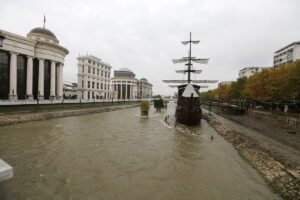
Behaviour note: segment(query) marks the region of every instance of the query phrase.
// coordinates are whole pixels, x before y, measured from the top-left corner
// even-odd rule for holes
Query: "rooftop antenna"
[[[45,13],[44,15],[43,27],[45,30],[45,26],[46,20]]]

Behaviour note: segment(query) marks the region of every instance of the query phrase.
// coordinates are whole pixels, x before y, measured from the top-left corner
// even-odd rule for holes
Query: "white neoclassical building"
[[[63,74],[64,58],[69,52],[67,49],[59,45],[59,42],[55,35],[49,30],[45,28],[33,28],[25,37],[2,30],[0,30],[0,34],[5,37],[2,47],[0,47],[0,99],[11,99],[15,100],[20,99],[61,99],[63,95]]]
[[[108,64],[103,62],[101,59],[91,55],[86,55],[84,56],[80,56],[76,59],[78,59],[78,86],[77,93],[79,99],[87,100],[94,99],[110,99],[111,97],[110,79],[111,75],[111,69],[112,67]]]
[[[126,68],[122,68],[118,70],[115,70],[114,72],[114,76],[111,81],[113,92],[114,90],[114,99],[137,99],[137,81],[138,81],[135,77],[135,75],[130,69]]]
[[[138,90],[138,98],[140,99],[144,99],[151,98],[152,96],[152,84],[148,82],[149,81],[145,78],[141,78],[143,79],[138,80],[137,84]]]

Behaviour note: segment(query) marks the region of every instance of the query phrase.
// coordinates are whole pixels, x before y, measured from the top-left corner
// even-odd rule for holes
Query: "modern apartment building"
[[[296,42],[294,42],[278,50],[274,53],[273,64],[275,68],[281,64],[293,62],[299,59],[300,59],[300,41]]]
[[[239,71],[239,78],[246,77],[248,78],[254,74],[254,73],[262,71],[262,70],[267,68],[264,67],[246,67],[242,69]]]

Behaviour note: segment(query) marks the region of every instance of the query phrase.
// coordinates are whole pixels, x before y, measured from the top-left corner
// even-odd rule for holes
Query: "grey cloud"
[[[207,57],[211,59],[207,66],[199,66],[204,72],[196,78],[206,79],[233,80],[237,78],[238,70],[246,66],[271,66],[273,52],[279,48],[293,41],[299,41],[300,29],[300,14],[298,10],[300,6],[300,2],[295,0],[210,0],[99,0],[76,1],[72,0],[28,0],[24,1],[13,0],[1,2],[0,15],[1,29],[25,36],[33,27],[42,26],[44,12],[47,19],[46,26],[56,34],[61,44],[69,49],[70,53],[66,58],[64,72],[64,79],[68,81],[77,81],[77,62],[76,57],[87,52],[99,57],[108,62],[116,69],[126,66],[136,73],[139,78],[145,77],[154,84],[154,94],[172,94],[175,90],[170,88],[160,80],[165,79],[183,78],[174,72],[175,69],[181,69],[181,65],[172,65],[171,59],[187,55],[187,48],[179,43],[188,38],[188,32],[192,32],[195,39],[201,40],[200,44],[193,47],[193,55],[199,57]],[[210,88],[216,87],[215,83]]]

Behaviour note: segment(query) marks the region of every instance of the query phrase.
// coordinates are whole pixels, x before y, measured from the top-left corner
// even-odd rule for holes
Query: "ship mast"
[[[184,45],[189,45],[188,57],[184,57],[180,59],[172,59],[172,60],[174,64],[181,63],[185,63],[185,64],[187,67],[187,69],[181,70],[176,70],[177,73],[183,73],[183,74],[187,73],[188,75],[188,79],[186,80],[163,80],[163,82],[168,83],[189,83],[187,84],[194,83],[214,83],[218,81],[216,80],[191,80],[191,73],[193,73],[198,74],[202,72],[202,70],[196,70],[192,69],[193,63],[193,62],[201,64],[207,64],[209,59],[207,58],[200,58],[192,57],[192,44],[197,44],[201,41],[197,40],[192,40],[192,34],[190,31],[190,35],[189,40],[180,42]]]
[[[191,71],[190,73],[191,69],[191,64],[192,66],[191,59],[191,42],[192,44],[191,35],[191,31],[190,33],[190,39],[189,43],[190,45],[189,50],[189,54],[188,61],[189,59],[188,64],[188,83],[190,83],[190,75]]]
[[[192,34],[190,31],[190,36],[189,41],[182,41],[182,44],[185,45],[189,44],[189,48],[187,60],[188,61],[185,65],[189,66],[187,67],[189,68],[185,71],[188,73],[188,78],[187,82],[190,83],[191,81],[191,72],[193,72],[192,69],[192,55],[191,57],[192,49],[192,42],[193,44],[197,44],[201,41],[195,40],[194,42],[192,39]]]
[[[187,64],[188,68],[188,72],[187,70],[188,74],[188,83],[190,83],[191,79],[190,77],[191,73],[192,62],[190,61],[192,61],[191,54],[191,50],[192,52],[191,46],[192,42],[196,42],[199,43],[199,41],[192,41],[191,31],[190,33],[190,40],[188,41],[189,45],[189,49],[188,62]]]

